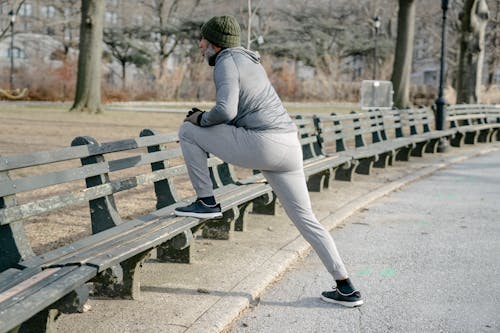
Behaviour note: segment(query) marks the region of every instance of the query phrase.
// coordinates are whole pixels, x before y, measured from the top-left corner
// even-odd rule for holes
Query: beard
[[[210,66],[214,66],[215,65],[214,63],[215,61],[214,56],[218,53],[213,49],[212,44],[209,44],[207,48],[205,50],[203,55],[204,55],[205,60]]]

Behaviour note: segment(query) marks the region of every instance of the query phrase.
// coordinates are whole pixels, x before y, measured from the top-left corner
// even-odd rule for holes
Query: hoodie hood
[[[240,54],[246,57],[256,64],[260,64],[260,54],[257,52],[252,51],[247,49],[243,47],[236,47],[232,48],[229,48],[221,50],[217,55],[216,62],[222,58],[222,57],[227,56],[231,54]]]

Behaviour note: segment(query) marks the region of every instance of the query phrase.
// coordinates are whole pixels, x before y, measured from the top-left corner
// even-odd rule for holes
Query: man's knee
[[[189,122],[183,122],[183,123],[180,127],[178,135],[180,140],[185,141],[183,140],[189,139],[193,136],[191,135],[193,132],[198,126],[195,125]]]

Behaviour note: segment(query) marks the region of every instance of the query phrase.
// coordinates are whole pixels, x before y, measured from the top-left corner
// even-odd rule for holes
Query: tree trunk
[[[124,61],[121,62],[122,72],[122,89],[124,90],[126,87],[126,67],[127,63]]]
[[[459,58],[457,84],[457,104],[465,103],[470,104],[480,103],[481,76],[484,56],[485,40],[485,31],[489,16],[488,6],[485,0],[465,0],[464,9],[461,19],[460,55]]]
[[[493,18],[493,23],[494,21],[492,36],[489,45],[492,50],[488,65],[487,91],[493,86],[495,82],[495,78],[496,70],[499,59],[500,35],[500,1],[496,0],[496,17]]]
[[[414,38],[415,12],[415,0],[399,0],[397,39],[395,53],[395,57],[392,76],[391,80],[393,84],[394,92],[394,105],[399,108],[405,108],[410,106],[409,94],[410,84],[410,78],[412,65],[412,61]]]
[[[101,0],[82,0],[82,13],[80,29],[80,38],[77,83],[75,101],[70,111],[87,111],[90,113],[97,113],[102,112],[101,99],[101,68],[102,50],[104,5],[105,1]]]
[[[248,0],[248,17],[247,36],[247,49],[250,50],[251,38],[252,17],[252,4],[251,0]]]

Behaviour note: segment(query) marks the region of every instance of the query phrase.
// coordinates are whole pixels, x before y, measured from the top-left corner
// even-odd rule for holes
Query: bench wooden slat
[[[8,331],[16,327],[31,317],[36,313],[41,311],[54,302],[54,299],[60,299],[77,287],[82,285],[96,275],[96,269],[89,266],[75,266],[73,267],[65,267],[58,271],[57,279],[51,280],[50,284],[46,284],[42,288],[41,284],[35,285],[37,289],[31,289],[28,293],[21,295],[17,300],[8,307],[3,307],[0,311],[0,326],[3,330]]]
[[[79,203],[99,198],[108,195],[130,189],[138,186],[151,184],[157,181],[181,175],[186,174],[187,170],[185,164],[177,166],[119,180],[89,188],[87,188],[77,191],[54,196],[20,205],[0,209],[0,225],[8,224],[23,219]],[[209,166],[216,166],[223,162],[219,159],[214,157],[207,160]]]
[[[448,118],[450,120],[468,120],[477,119],[481,119],[486,117],[486,114],[464,114],[462,115],[449,115]]]
[[[299,137],[300,137],[304,135],[315,135],[316,133],[316,129],[313,127],[300,127],[302,128],[298,128],[298,133]]]
[[[9,269],[1,273],[0,274],[0,294],[17,284],[21,281],[25,280],[29,277],[33,276],[41,271],[41,267],[32,267],[34,268],[22,269]]]
[[[109,161],[109,172],[119,171],[133,167],[171,159],[174,158],[182,157],[182,152],[180,148],[168,150],[163,150],[155,152],[150,153],[146,153],[139,155]]]
[[[86,264],[97,268],[100,273],[110,267],[115,265],[130,257],[153,248],[163,243],[167,240],[172,238],[178,234],[184,231],[194,227],[201,223],[200,219],[191,218],[178,221],[169,225],[160,224],[158,229],[146,234],[139,236],[135,234],[130,237],[128,241],[117,242],[115,247],[107,248],[105,253],[98,253],[98,256],[90,259]]]
[[[142,237],[142,235],[156,232],[160,229],[165,240],[175,237],[168,231],[163,230],[173,225],[184,226],[184,230],[200,223],[199,219],[187,217],[175,217],[172,213],[164,217],[139,224],[126,222],[127,228],[118,233],[111,233],[108,238],[104,238],[97,242],[95,241],[96,237],[93,237],[91,244],[87,244],[73,253],[69,253],[66,257],[59,258],[54,262],[45,264],[46,267],[54,267],[72,265],[89,265],[98,268],[98,273],[110,266],[104,267],[96,263],[104,256],[108,260],[116,262],[118,254],[110,255],[109,252],[116,248],[123,248],[127,247],[128,243],[135,239]],[[120,258],[133,256],[129,252],[123,254]]]
[[[159,245],[161,243],[149,243],[145,240],[137,242],[143,245],[133,245],[131,249],[120,254],[110,254],[109,252],[116,248],[125,249],[130,242],[135,244],[139,236],[149,240],[149,234],[156,234],[155,241],[162,239],[164,241],[177,235],[171,233],[171,225],[175,225],[174,231],[184,225],[183,231],[193,227],[202,222],[198,219],[192,218],[176,217],[172,214],[175,207],[184,204],[182,201],[177,204],[164,208],[161,213],[140,220],[136,219],[122,224],[118,226],[87,238],[87,240],[76,243],[64,253],[58,250],[57,256],[52,254],[56,261],[46,260],[45,267],[88,264],[99,268],[99,272],[107,268],[109,263],[117,263],[123,260],[123,256],[128,257],[141,252],[151,246]],[[221,189],[215,191],[224,211],[229,207],[243,203],[249,200],[270,192],[271,188],[268,184],[259,183],[244,185],[230,185],[223,189],[224,195],[220,196]]]
[[[352,157],[348,155],[334,154],[332,155],[328,155],[321,159],[316,160],[311,163],[307,163],[304,167],[304,172],[308,175],[314,174],[327,169],[337,167],[351,161]]]
[[[87,165],[72,169],[48,173],[40,175],[26,177],[10,180],[12,179],[5,180],[0,182],[0,196],[4,196],[28,191],[42,188],[64,183],[85,179],[85,178],[109,172],[109,164],[105,162],[103,163],[99,163]]]
[[[0,182],[0,196],[9,195],[33,190],[69,182],[80,180],[105,173],[117,171],[133,167],[178,157],[182,157],[182,153],[180,149],[165,150],[152,153],[146,153],[130,157],[98,163],[81,166],[76,168],[27,177],[12,180],[8,179]]]
[[[166,143],[174,142],[178,142],[178,134],[162,134],[118,141],[98,144],[99,145],[87,145],[64,148],[59,150],[38,152],[14,155],[0,156],[0,171],[13,170],[21,168],[65,161],[95,155],[116,152]]]
[[[99,272],[104,270],[122,261],[126,258],[137,254],[143,252],[149,248],[153,248],[166,241],[165,240],[173,237],[183,231],[194,227],[204,221],[192,218],[185,219],[166,224],[161,219],[155,223],[155,228],[149,228],[145,234],[143,229],[140,233],[132,233],[116,242],[113,247],[109,248],[104,252],[96,252],[97,256],[86,262],[87,264],[98,268]],[[270,192],[270,187],[266,184],[253,184],[244,186],[245,192],[232,192],[224,198],[220,198],[221,206],[224,212],[228,207],[232,207],[263,195]]]
[[[308,136],[310,137],[300,138],[299,140],[302,145],[310,143],[314,143],[317,142],[317,137],[315,136]]]
[[[82,249],[91,248],[96,249],[106,243],[111,244],[113,240],[128,234],[138,228],[150,228],[149,224],[153,223],[167,216],[171,216],[174,209],[178,206],[184,205],[184,202],[178,202],[178,203],[165,207],[154,212],[123,223],[112,228],[76,241],[69,245],[64,246],[54,250],[35,258],[29,259],[20,263],[22,265],[26,267],[30,267],[41,263],[43,267],[53,267],[54,265],[69,264],[80,264],[79,259],[74,259]],[[224,192],[234,195],[244,187],[238,185],[232,184],[224,186]],[[257,175],[249,178],[249,180],[262,181],[262,175]],[[221,189],[216,189],[215,192],[216,197],[220,198]],[[270,187],[266,190],[270,191]]]
[[[304,126],[310,124],[312,120],[312,118],[297,118],[293,119],[294,123],[298,126]]]
[[[19,298],[21,298],[23,293],[28,289],[42,282],[46,283],[50,283],[51,281],[49,277],[53,276],[54,278],[54,274],[60,270],[60,268],[52,268],[45,270],[41,271],[33,275],[19,283],[17,283],[1,293],[0,294],[0,311],[5,308],[9,306]],[[11,299],[11,301],[7,302],[8,299]],[[12,299],[15,295],[16,299]]]

